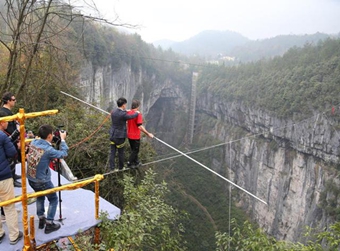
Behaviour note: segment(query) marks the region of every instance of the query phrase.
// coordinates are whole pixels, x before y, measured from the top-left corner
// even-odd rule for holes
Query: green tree
[[[181,234],[184,230],[179,221],[183,216],[175,209],[164,201],[165,196],[168,191],[166,183],[156,184],[155,181],[156,174],[151,170],[146,171],[145,177],[138,186],[136,180],[130,175],[125,175],[122,181],[124,188],[124,192],[125,206],[119,219],[115,221],[110,221],[102,217],[103,221],[100,225],[103,238],[102,241],[107,248],[114,248],[114,250],[186,250],[185,243],[182,239]]]

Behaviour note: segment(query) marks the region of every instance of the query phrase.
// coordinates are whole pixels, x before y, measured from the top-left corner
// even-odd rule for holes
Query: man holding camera
[[[0,109],[0,111],[1,111],[5,112],[7,116],[12,116],[13,114],[11,110],[15,106],[16,102],[16,99],[14,95],[10,92],[5,92],[2,98],[3,105]],[[11,162],[11,167],[12,175],[14,182],[14,186],[17,187],[21,187],[21,183],[17,180],[22,179],[20,175],[15,174],[16,164],[16,160]],[[5,132],[8,136],[10,136],[15,132],[19,132],[17,129],[17,123],[14,121],[10,121],[9,123],[8,121],[8,126]],[[21,156],[20,151],[17,144],[18,144],[17,138],[18,138],[19,134],[17,137],[15,141],[13,142],[18,152],[18,158],[22,157]],[[19,161],[20,163],[20,158]]]
[[[65,141],[66,137],[66,131],[59,131],[60,143],[58,150],[53,147],[52,143],[54,135],[52,126],[48,125],[42,125],[39,129],[38,133],[39,139],[35,139],[31,142],[29,151],[27,155],[27,176],[29,184],[36,192],[54,188],[54,186],[51,180],[51,170],[49,167],[50,161],[56,158],[58,159],[67,157],[68,147]],[[61,225],[53,222],[56,213],[58,202],[58,197],[56,193],[38,197],[36,202],[37,212],[39,219],[39,229],[45,228],[44,233],[48,234],[59,229]],[[49,200],[49,205],[46,218],[45,214],[45,206],[44,208],[45,197]]]

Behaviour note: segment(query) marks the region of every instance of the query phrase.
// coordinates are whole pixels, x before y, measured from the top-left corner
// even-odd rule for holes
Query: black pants
[[[12,162],[10,166],[13,179],[14,180],[15,180],[16,166],[16,161],[13,162],[13,164]]]
[[[129,142],[131,150],[131,154],[129,158],[129,163],[133,165],[137,165],[139,162],[138,157],[140,146],[140,139],[129,139]]]
[[[118,151],[118,155],[119,169],[123,169],[124,165],[124,146],[125,138],[116,138],[111,141],[112,142],[114,142],[114,144],[111,144],[111,148],[110,163],[110,169],[112,169],[112,171],[115,167],[115,157],[117,149]]]

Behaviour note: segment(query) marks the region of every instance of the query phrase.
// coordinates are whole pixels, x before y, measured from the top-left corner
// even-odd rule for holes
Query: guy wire
[[[184,156],[188,158],[197,164],[221,178],[228,182],[234,186],[238,188],[249,195],[261,202],[267,205],[267,203],[263,200],[259,198],[253,194],[236,184],[226,178],[218,173],[209,168],[196,160],[192,158],[186,154],[180,151],[174,147],[161,140],[156,137],[153,137],[157,140],[163,144],[178,152]]]

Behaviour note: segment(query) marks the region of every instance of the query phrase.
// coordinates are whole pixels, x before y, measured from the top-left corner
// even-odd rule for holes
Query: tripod
[[[61,163],[60,159],[56,159],[56,167],[58,174],[58,185],[60,188],[61,184]],[[61,191],[58,192],[59,206],[59,220],[57,220],[63,224],[63,220],[65,219],[67,219],[62,217],[62,209],[61,205],[62,201],[61,195]],[[59,150],[60,150],[60,144],[61,140],[58,140],[56,143],[56,149]]]

